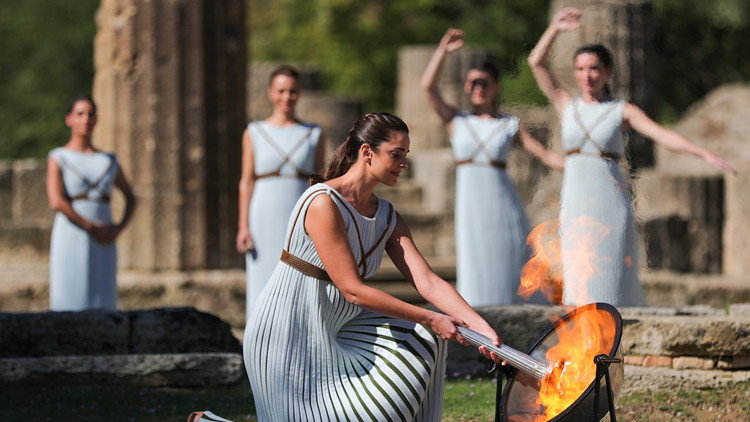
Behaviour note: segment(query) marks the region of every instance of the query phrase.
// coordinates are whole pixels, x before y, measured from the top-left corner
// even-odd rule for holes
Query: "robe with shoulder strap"
[[[330,195],[344,219],[348,240],[362,278],[373,276],[381,264],[385,245],[396,225],[395,211],[388,201],[380,198],[374,217],[362,216],[332,188],[322,183],[309,188],[299,200],[290,218],[283,256],[258,300],[247,322],[243,344],[245,363],[252,389],[259,421],[439,421],[442,410],[443,387],[447,344],[422,325],[373,313],[349,302],[330,279],[304,226],[306,213],[310,203],[319,195]]]
[[[315,159],[321,128],[317,125],[302,123],[286,126],[276,126],[263,121],[248,124],[252,142],[254,159],[255,183],[249,206],[248,221],[249,228],[255,247],[246,254],[246,318],[249,314],[275,267],[282,249],[287,222],[294,206],[299,197],[309,185],[307,177],[315,171]]]
[[[530,227],[524,207],[513,182],[504,169],[513,143],[519,129],[519,118],[507,113],[487,120],[467,113],[458,113],[452,121],[451,144],[456,164],[455,223],[457,290],[471,306],[488,306],[518,303],[523,301],[516,293],[519,286],[521,270],[529,257],[525,246]]]
[[[115,310],[117,306],[117,285],[116,281],[117,255],[115,244],[105,245],[99,243],[81,228],[70,222],[64,214],[58,212],[55,217],[50,244],[50,309],[54,311],[76,311],[90,309],[102,309]],[[119,167],[118,163],[114,155],[99,152],[91,153],[80,152],[64,148],[56,148],[49,153],[48,160],[53,160],[59,165],[64,187],[64,195],[71,203],[74,210],[86,219],[103,224],[112,224],[112,218],[109,200]]]
[[[622,174],[619,161],[625,150],[624,138],[621,130],[624,101],[614,100],[601,103],[585,103],[579,98],[572,98],[562,114],[562,142],[566,155],[561,198],[560,224],[561,252],[563,264],[563,304],[579,306],[594,302],[603,302],[618,306],[632,306],[645,305],[645,296],[638,277],[638,240],[629,186]]]

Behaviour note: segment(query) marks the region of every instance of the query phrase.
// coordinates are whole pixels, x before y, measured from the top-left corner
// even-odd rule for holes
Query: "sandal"
[[[197,411],[192,413],[188,416],[187,422],[233,422],[229,420],[218,416],[209,411]]]

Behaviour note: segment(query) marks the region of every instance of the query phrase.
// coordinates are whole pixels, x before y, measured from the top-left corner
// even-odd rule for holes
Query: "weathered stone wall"
[[[722,238],[722,257],[723,273],[735,276],[742,276],[748,273],[748,256],[750,256],[750,228],[746,219],[750,212],[750,175],[747,171],[750,167],[750,150],[747,146],[747,135],[750,131],[750,84],[734,84],[717,88],[693,106],[686,116],[674,126],[675,130],[700,145],[726,158],[738,171],[737,175],[723,174],[699,158],[685,154],[677,154],[662,148],[657,149],[657,165],[656,170],[668,175],[681,175],[700,178],[722,178],[724,182],[723,208],[724,220]],[[700,200],[701,192],[689,192],[681,200]]]
[[[46,168],[44,160],[26,159],[11,161],[0,161],[0,267],[6,268],[12,265],[17,265],[20,260],[32,263],[48,260],[50,232],[55,214],[48,207],[45,191]]]

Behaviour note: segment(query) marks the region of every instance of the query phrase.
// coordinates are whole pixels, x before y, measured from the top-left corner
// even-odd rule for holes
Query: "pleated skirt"
[[[473,165],[462,165],[457,168],[456,181],[455,225],[457,269],[457,290],[472,307],[519,303],[523,300],[516,294],[520,281],[521,270],[530,255],[525,243],[530,229],[527,216],[515,186],[504,170],[489,166]]]

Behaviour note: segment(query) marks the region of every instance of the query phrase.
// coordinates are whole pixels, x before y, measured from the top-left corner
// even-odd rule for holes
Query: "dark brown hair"
[[[499,82],[500,75],[500,71],[495,59],[493,55],[487,54],[483,54],[481,55],[473,56],[470,61],[469,70],[478,70],[489,74],[495,82]]]
[[[96,114],[97,108],[96,104],[92,99],[91,95],[87,94],[81,94],[72,98],[69,103],[66,113],[66,115],[70,114],[73,110],[76,103],[80,101],[85,101],[89,102],[92,107],[94,114]]]
[[[274,70],[270,75],[269,80],[269,86],[271,85],[275,77],[281,75],[287,76],[299,81],[299,75],[298,71],[294,68],[288,65],[282,65]]]
[[[600,44],[588,44],[582,46],[578,48],[574,54],[573,59],[575,60],[579,55],[584,54],[592,54],[596,55],[599,60],[605,67],[610,68],[613,66],[613,57],[611,53],[607,48]]]
[[[326,171],[321,175],[314,175],[311,179],[311,184],[319,183],[339,177],[346,173],[358,159],[360,147],[365,144],[369,145],[374,152],[378,151],[380,145],[384,142],[389,142],[392,133],[401,133],[408,134],[408,127],[399,117],[385,112],[365,114],[357,120],[349,131],[346,139],[336,151],[328,164]]]

